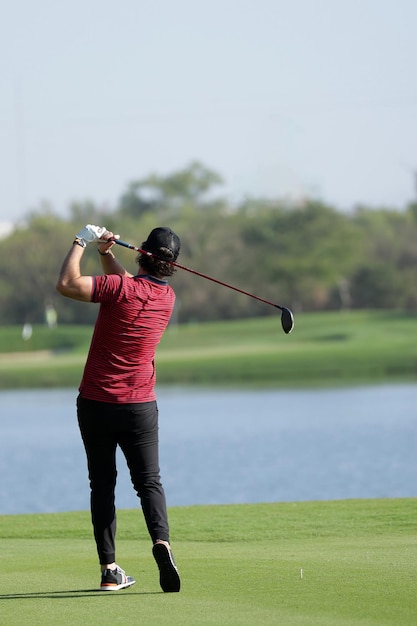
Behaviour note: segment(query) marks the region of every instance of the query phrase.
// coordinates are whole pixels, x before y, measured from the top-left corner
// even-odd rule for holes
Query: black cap
[[[145,250],[163,258],[174,261],[177,259],[180,249],[181,243],[179,238],[169,227],[157,227],[151,231],[146,241],[142,244],[142,248]],[[161,248],[168,249],[172,254],[172,258],[168,258],[168,257]]]

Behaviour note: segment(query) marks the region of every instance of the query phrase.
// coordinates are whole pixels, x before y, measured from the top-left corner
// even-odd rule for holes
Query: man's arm
[[[80,264],[85,248],[75,243],[66,256],[63,262],[56,287],[57,291],[63,296],[82,301],[90,302],[92,293],[93,279],[91,276],[81,276]]]
[[[88,243],[97,242],[99,255],[102,261],[103,270],[105,274],[118,274],[127,276],[131,276],[117,260],[112,253],[111,248],[114,244],[114,238],[119,236],[114,236],[112,232],[106,230],[105,227],[99,227],[89,224],[77,234],[72,247],[65,258],[61,268],[56,288],[61,295],[77,300],[89,302],[91,300],[93,288],[93,276],[83,276],[81,273],[80,265],[84,250]]]
[[[132,277],[133,275],[125,270],[125,269],[122,265],[116,258],[111,250],[114,244],[114,241],[108,241],[104,242],[103,239],[105,240],[113,236],[113,234],[107,231],[106,232],[97,245],[100,256],[101,261],[104,274],[108,275],[111,274],[119,274],[125,276]]]

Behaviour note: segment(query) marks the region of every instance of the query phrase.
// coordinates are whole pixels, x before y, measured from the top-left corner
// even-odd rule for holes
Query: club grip
[[[136,249],[135,246],[132,245],[119,239],[114,238],[111,241],[116,244],[130,249]]]

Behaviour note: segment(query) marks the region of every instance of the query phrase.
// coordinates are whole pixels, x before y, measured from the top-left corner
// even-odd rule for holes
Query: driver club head
[[[294,326],[294,320],[292,312],[287,308],[286,307],[282,307],[281,320],[282,327],[285,333],[288,334],[291,332]]]

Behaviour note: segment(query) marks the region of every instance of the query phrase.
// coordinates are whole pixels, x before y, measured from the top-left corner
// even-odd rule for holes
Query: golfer
[[[138,275],[128,273],[113,254],[114,234],[103,227],[87,225],[77,235],[62,265],[57,285],[60,294],[75,300],[100,304],[98,315],[77,399],[78,421],[86,452],[91,492],[91,511],[94,534],[102,574],[100,589],[104,591],[118,590],[136,583],[116,563],[115,545],[116,523],[115,495],[116,475],[116,446],[120,447],[126,459],[134,488],[140,500],[148,531],[153,543],[152,551],[159,569],[160,586],[164,592],[179,592],[180,579],[169,542],[169,531],[165,495],[160,479],[158,445],[158,411],[155,393],[155,350],[168,323],[174,307],[175,295],[166,278],[174,274],[174,267],[168,262],[177,260],[180,248],[180,239],[171,229],[163,227],[154,228],[140,248],[151,254],[138,254]],[[81,275],[80,264],[87,244],[96,243],[104,275],[92,276]]]

